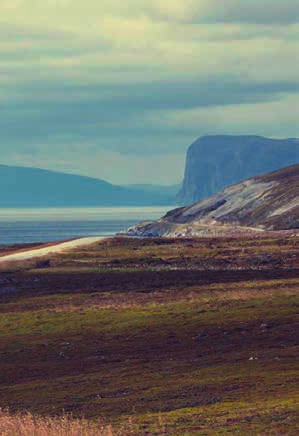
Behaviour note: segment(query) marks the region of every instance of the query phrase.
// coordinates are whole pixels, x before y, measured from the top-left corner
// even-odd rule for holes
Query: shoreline
[[[16,261],[33,259],[59,253],[81,247],[90,245],[97,242],[109,239],[120,238],[155,239],[186,239],[190,240],[205,239],[240,239],[244,238],[256,239],[266,237],[276,236],[293,237],[297,237],[297,229],[278,230],[254,232],[239,232],[211,234],[211,233],[198,235],[170,236],[172,235],[154,237],[146,236],[135,236],[127,234],[117,234],[109,236],[87,237],[75,238],[57,241],[41,243],[20,243],[22,248],[11,251],[8,250],[9,255],[4,252],[1,253],[1,245],[0,248],[0,263],[11,262]],[[18,245],[18,243],[13,244],[2,245],[3,248]],[[29,248],[25,248],[27,244]]]
[[[84,237],[63,241],[50,243],[46,243],[46,246],[40,246],[32,249],[26,250],[25,247],[20,251],[15,252],[7,255],[0,255],[0,263],[15,261],[32,259],[46,256],[52,254],[60,253],[71,249],[89,245],[110,238],[108,237]]]

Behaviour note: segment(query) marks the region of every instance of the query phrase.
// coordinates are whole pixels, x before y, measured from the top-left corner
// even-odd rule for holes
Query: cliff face
[[[219,193],[186,207],[175,209],[169,212],[158,221],[142,223],[128,230],[128,235],[143,236],[195,236],[216,231],[220,233],[233,232],[293,229],[299,228],[299,164],[264,175],[249,179],[237,184],[230,186]]]
[[[221,190],[225,187],[250,177],[290,165],[298,163],[299,159],[299,139],[272,139],[256,136],[206,136],[195,141],[189,148],[187,153],[185,173],[183,184],[178,196],[178,201],[182,204],[186,205],[207,197]]]

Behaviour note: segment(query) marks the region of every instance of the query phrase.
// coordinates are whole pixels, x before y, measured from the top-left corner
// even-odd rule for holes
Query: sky
[[[116,184],[146,183],[165,184],[179,183],[183,176],[186,151],[191,142],[202,135],[221,134],[254,134],[272,137],[298,137],[299,99],[299,0],[43,0],[0,0],[0,98],[1,164],[33,166],[101,178]]]

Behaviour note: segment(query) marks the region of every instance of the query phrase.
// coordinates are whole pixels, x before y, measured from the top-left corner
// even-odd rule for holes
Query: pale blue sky
[[[41,167],[99,177],[115,183],[177,183],[182,178],[186,148],[195,138],[208,134],[256,134],[274,137],[298,137],[299,0],[125,0],[0,0],[0,95],[1,163]]]

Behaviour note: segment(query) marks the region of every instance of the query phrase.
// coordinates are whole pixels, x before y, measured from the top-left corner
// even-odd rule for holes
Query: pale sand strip
[[[24,260],[46,256],[52,254],[59,253],[64,251],[69,250],[83,246],[86,246],[91,244],[108,238],[106,237],[83,237],[85,238],[76,239],[71,241],[59,243],[59,244],[48,247],[32,249],[24,252],[16,253],[0,257],[0,263],[3,262],[15,261]]]

